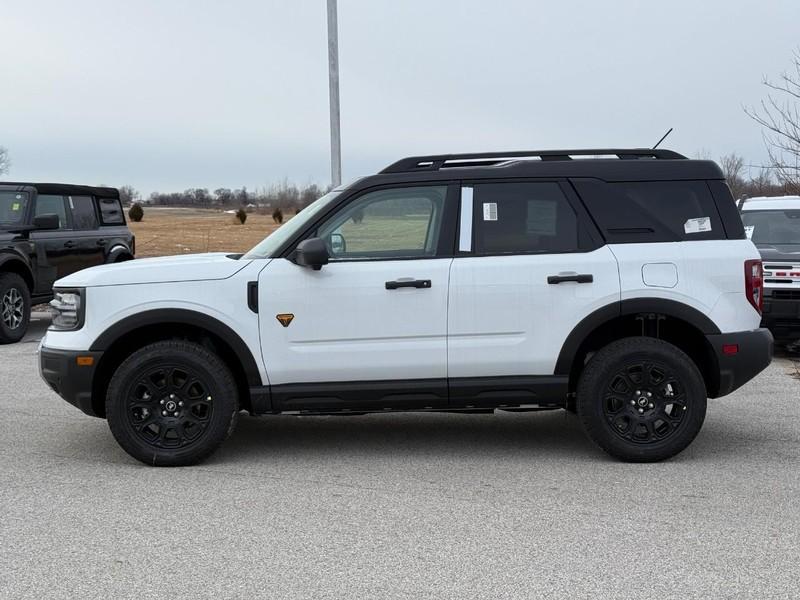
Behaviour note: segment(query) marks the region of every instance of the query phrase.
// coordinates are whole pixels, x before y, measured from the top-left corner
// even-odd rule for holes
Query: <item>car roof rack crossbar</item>
[[[566,150],[520,151],[418,156],[404,158],[383,169],[381,173],[396,173],[422,171],[437,171],[443,168],[494,166],[512,160],[532,158],[544,161],[563,161],[572,160],[572,157],[603,158],[615,157],[619,159],[659,159],[663,160],[684,159],[688,158],[678,153],[665,149],[570,149]]]

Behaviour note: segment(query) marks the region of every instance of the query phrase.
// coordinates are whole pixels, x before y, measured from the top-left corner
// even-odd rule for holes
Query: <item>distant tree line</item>
[[[285,181],[279,184],[264,187],[251,191],[244,187],[235,189],[221,188],[210,191],[206,188],[190,188],[180,192],[152,192],[144,202],[140,193],[131,186],[126,185],[119,188],[121,198],[124,204],[142,203],[157,206],[181,206],[205,208],[232,208],[247,207],[261,209],[271,214],[274,209],[279,208],[285,211],[295,212],[301,210],[328,191],[327,189],[315,184],[300,186]]]
[[[718,162],[727,180],[728,184],[735,199],[748,198],[760,196],[795,195],[800,194],[800,181],[794,178],[781,176],[776,168],[748,165],[743,157],[735,153],[731,153],[720,158]],[[701,154],[700,158],[707,158]]]

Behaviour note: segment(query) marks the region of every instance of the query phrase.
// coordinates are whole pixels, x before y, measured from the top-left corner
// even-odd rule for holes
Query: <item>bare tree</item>
[[[745,108],[745,112],[764,129],[763,135],[767,148],[770,164],[778,181],[789,188],[800,189],[800,49],[793,53],[793,70],[784,71],[776,81],[765,77],[762,82],[770,91],[766,99],[762,100],[759,108]]]
[[[731,153],[721,157],[719,163],[733,195],[735,199],[740,199],[745,190],[745,181],[743,175],[745,167],[745,162],[743,157],[735,153]]]
[[[124,185],[119,188],[120,199],[124,205],[131,205],[137,203],[141,201],[141,195],[133,186],[129,185]]]
[[[8,151],[4,146],[0,146],[0,176],[8,172],[11,164],[9,156]]]

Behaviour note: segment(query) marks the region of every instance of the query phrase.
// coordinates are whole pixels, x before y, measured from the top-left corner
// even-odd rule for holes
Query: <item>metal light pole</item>
[[[331,177],[333,187],[338,187],[341,183],[341,149],[340,126],[339,82],[338,65],[338,34],[337,11],[337,0],[327,0],[328,48],[329,74],[330,133],[331,137]]]

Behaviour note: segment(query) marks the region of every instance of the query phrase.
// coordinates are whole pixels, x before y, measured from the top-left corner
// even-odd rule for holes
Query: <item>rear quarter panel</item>
[[[761,317],[745,297],[744,264],[746,260],[760,258],[759,252],[750,240],[705,240],[666,243],[614,244],[609,246],[619,263],[621,300],[652,297],[672,300],[691,306],[709,317],[723,333],[750,330],[759,327]],[[677,272],[677,282],[671,287],[646,284],[643,275],[644,266],[652,264],[673,264]]]

